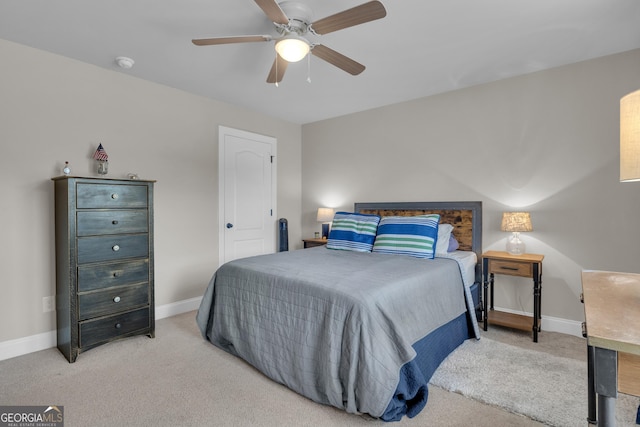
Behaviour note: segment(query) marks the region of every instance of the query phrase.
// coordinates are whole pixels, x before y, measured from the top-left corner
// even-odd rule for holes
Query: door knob
[[[228,224],[227,222],[226,227],[229,229],[233,227],[233,224],[229,223]]]

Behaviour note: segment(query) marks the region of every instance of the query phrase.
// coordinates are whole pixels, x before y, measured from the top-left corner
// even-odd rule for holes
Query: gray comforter
[[[457,262],[449,259],[424,260],[403,256],[330,250],[325,247],[314,248],[234,260],[220,267],[211,280],[197,314],[197,322],[204,337],[217,346],[244,359],[272,379],[317,402],[329,404],[353,413],[367,413],[375,417],[382,416],[398,385],[400,368],[416,356],[412,344],[466,311],[465,291]]]

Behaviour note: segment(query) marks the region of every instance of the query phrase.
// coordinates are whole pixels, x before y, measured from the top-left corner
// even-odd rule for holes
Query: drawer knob
[[[113,193],[111,196],[111,197],[113,200],[117,200],[119,197],[120,196],[116,193]]]
[[[119,303],[121,300],[122,299],[118,296],[117,296],[113,298],[113,300],[115,303]]]
[[[118,224],[118,220],[113,220],[112,223],[113,225],[117,225]]]
[[[121,323],[116,323],[115,326],[116,329],[120,329],[121,327]]]
[[[112,249],[115,253],[116,252],[120,250],[119,244],[118,246],[117,244],[113,246]]]

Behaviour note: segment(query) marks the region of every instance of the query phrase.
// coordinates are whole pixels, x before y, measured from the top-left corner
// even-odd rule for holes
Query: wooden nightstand
[[[303,239],[304,248],[309,248],[318,246],[322,246],[327,244],[327,239],[319,238],[309,238],[307,239]]]
[[[507,252],[495,251],[487,251],[482,255],[483,263],[484,295],[484,330],[488,330],[488,323],[524,330],[533,330],[533,341],[537,342],[541,324],[542,262],[544,255],[530,254],[513,255]],[[497,274],[525,277],[533,278],[533,292],[534,298],[533,317],[498,311],[494,309],[494,277]],[[488,301],[487,294],[490,286],[490,310],[487,309]]]

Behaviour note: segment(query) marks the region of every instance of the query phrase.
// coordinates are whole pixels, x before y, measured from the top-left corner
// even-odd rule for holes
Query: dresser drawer
[[[100,261],[106,261],[137,257],[147,257],[149,250],[148,234],[140,234],[138,235],[118,235],[98,237],[81,237],[77,239],[78,257],[78,264]]]
[[[140,208],[147,207],[147,186],[143,185],[98,184],[92,184],[78,183],[76,189],[77,209],[94,208]]]
[[[80,292],[120,286],[149,281],[149,259],[119,262],[95,265],[82,265],[78,267],[78,291]]]
[[[149,308],[140,309],[103,318],[80,323],[79,330],[80,341],[79,343],[80,347],[89,347],[95,344],[108,341],[117,337],[150,328]]]
[[[100,235],[130,233],[142,233],[148,231],[148,213],[146,209],[137,209],[133,210],[117,210],[95,211],[77,211],[77,236]]]
[[[114,313],[149,304],[149,298],[148,283],[118,288],[112,288],[102,291],[79,294],[78,298],[79,316],[80,321],[95,317],[107,315]]]
[[[502,260],[489,259],[488,272],[493,273],[526,277],[533,277],[532,264],[533,263]]]

